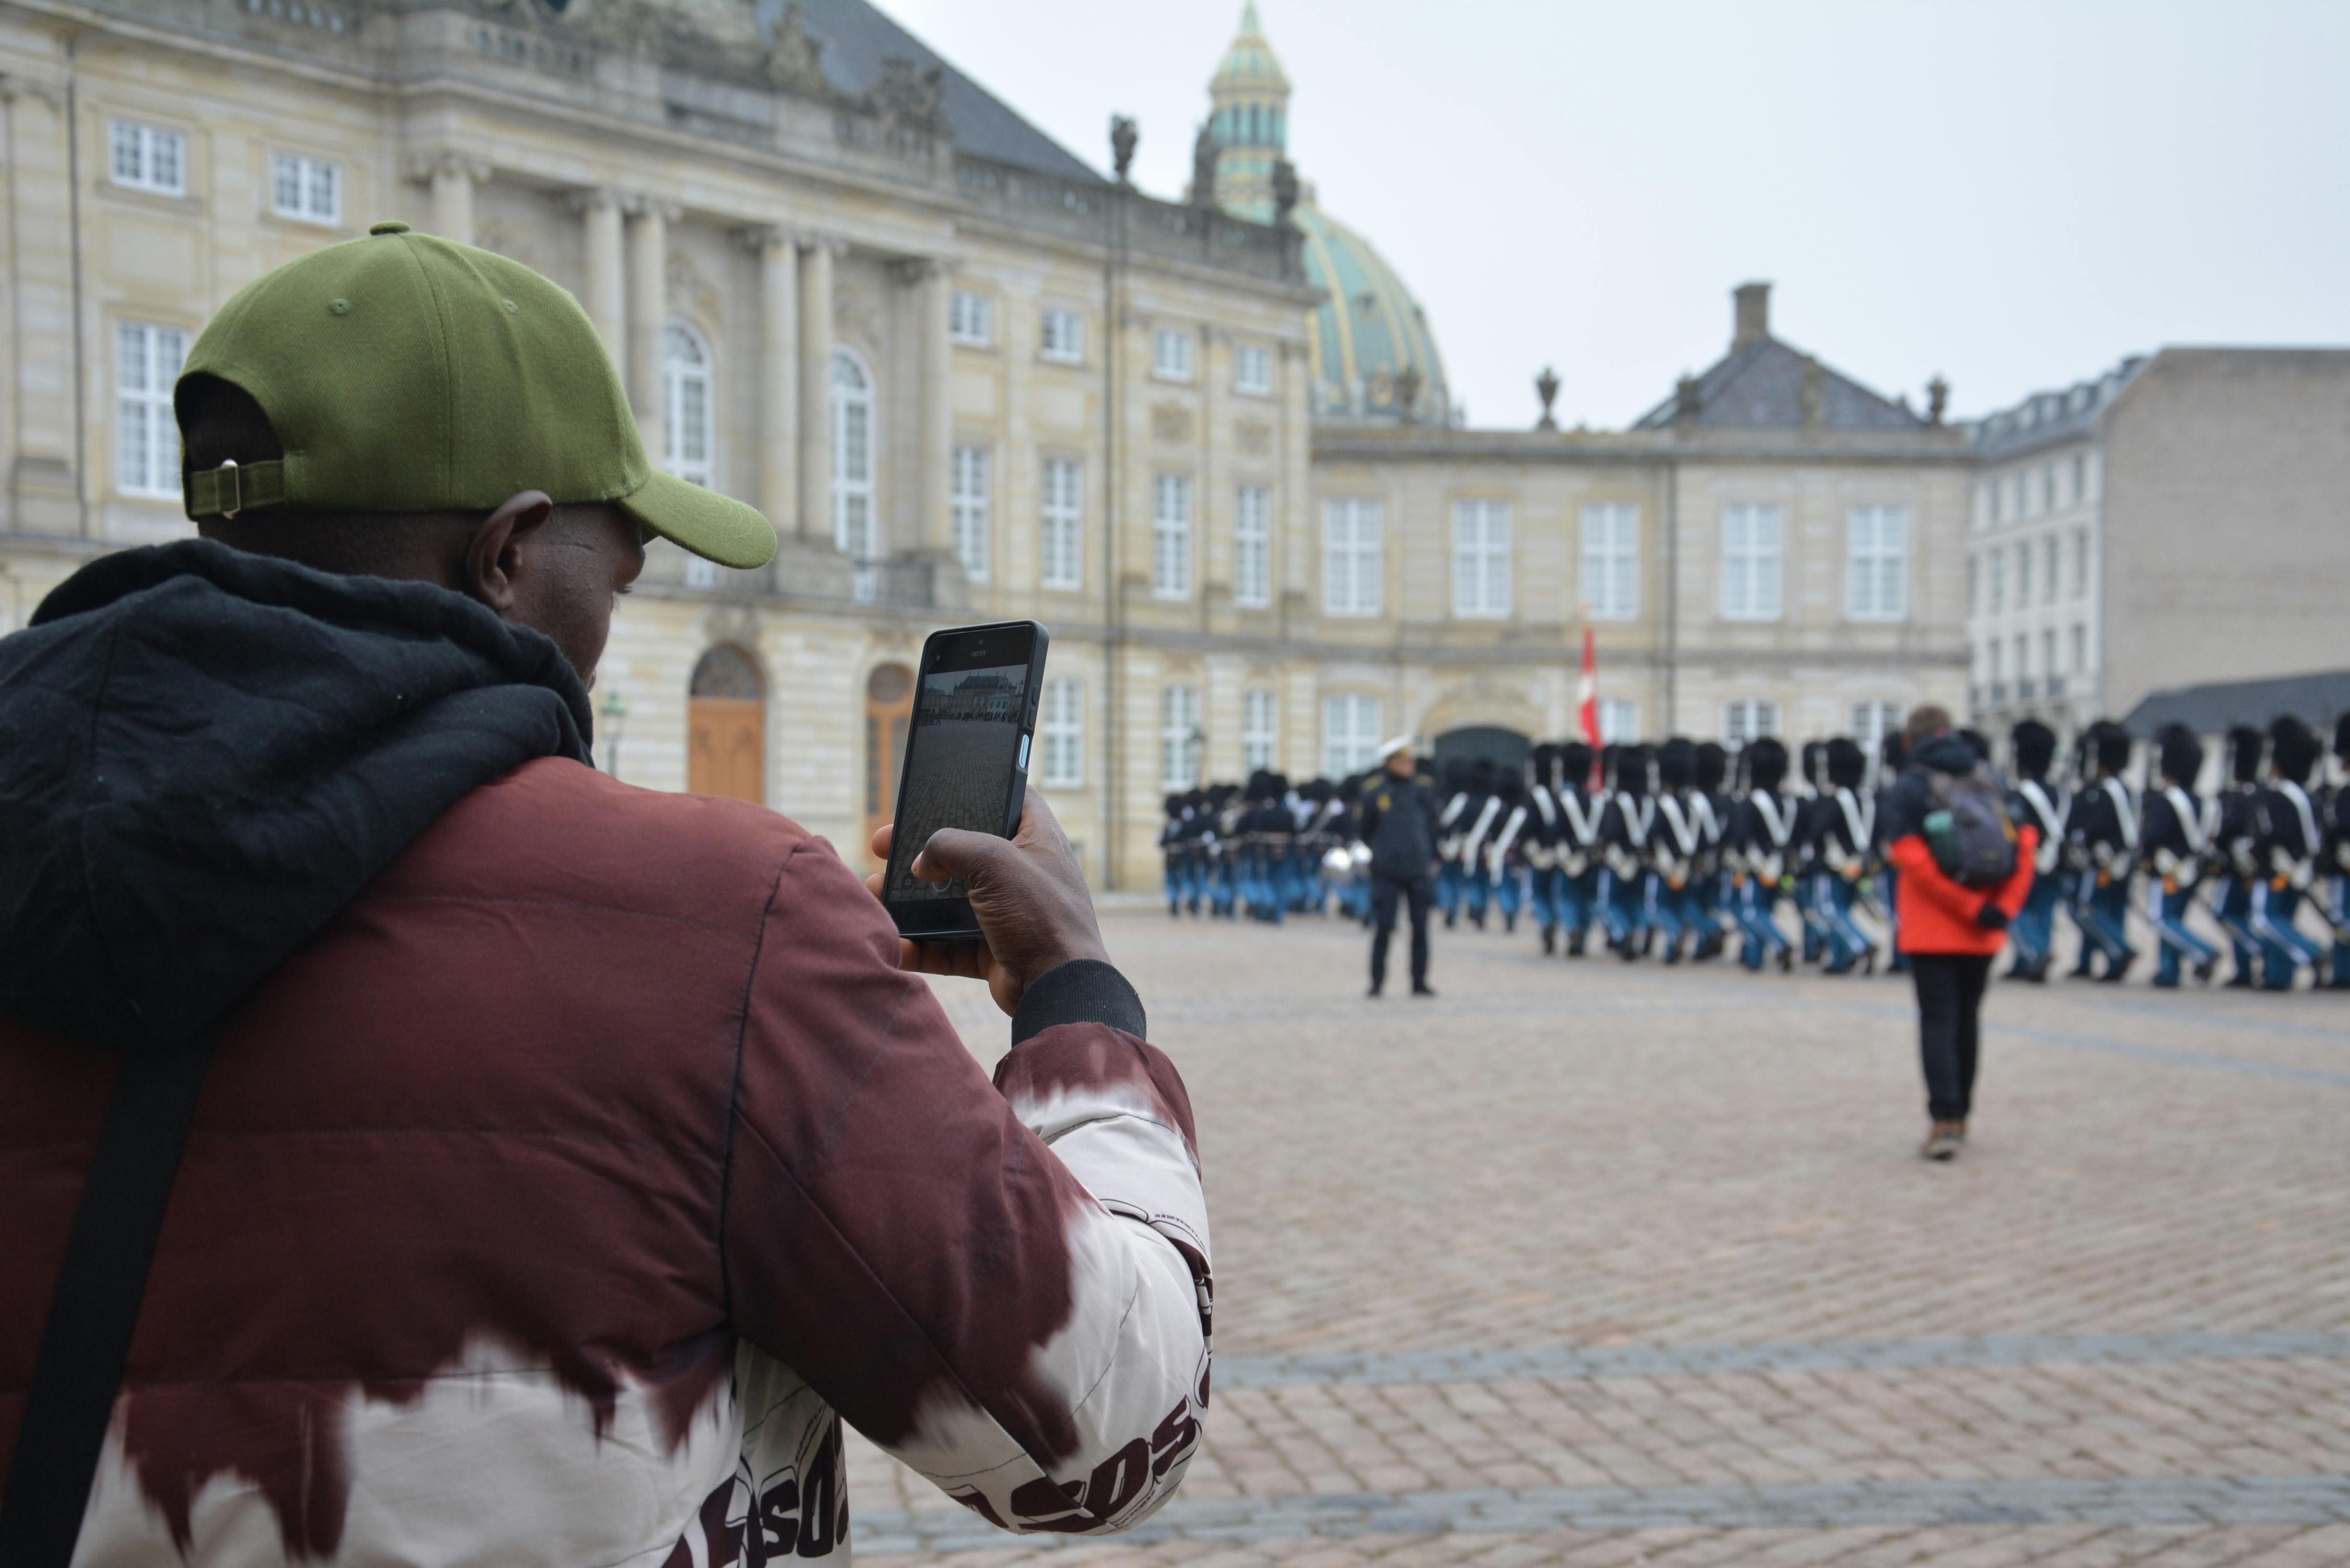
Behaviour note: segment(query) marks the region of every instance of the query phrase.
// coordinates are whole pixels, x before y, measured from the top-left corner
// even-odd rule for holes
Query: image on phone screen
[[[933,833],[946,826],[1000,833],[1012,810],[1011,791],[1018,775],[1031,666],[1024,656],[1021,662],[949,670],[926,670],[920,680],[891,851],[885,877],[885,899],[892,903],[962,898],[969,891],[960,877],[937,884],[914,877],[909,867]]]

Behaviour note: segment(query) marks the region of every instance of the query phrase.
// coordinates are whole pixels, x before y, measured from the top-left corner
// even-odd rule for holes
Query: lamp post
[[[608,738],[608,763],[606,771],[617,782],[619,778],[619,762],[622,725],[628,714],[627,703],[616,685],[608,690],[600,712]]]

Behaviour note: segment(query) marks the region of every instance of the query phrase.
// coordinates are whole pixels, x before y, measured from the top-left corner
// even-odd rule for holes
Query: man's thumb
[[[927,880],[968,879],[984,868],[993,851],[1010,847],[1007,840],[983,832],[950,827],[935,831],[918,856],[911,867],[916,875]]]

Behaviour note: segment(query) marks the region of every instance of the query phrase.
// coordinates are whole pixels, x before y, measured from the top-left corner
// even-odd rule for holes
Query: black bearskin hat
[[[1699,788],[1710,792],[1720,791],[1727,778],[1729,770],[1729,754],[1725,747],[1715,742],[1704,742],[1696,747],[1696,782]]]
[[[2048,726],[2034,720],[2026,719],[2017,723],[2011,732],[2015,771],[2023,779],[2044,782],[2054,757],[2057,742],[2056,735]]]
[[[1695,749],[1691,741],[1682,737],[1672,737],[1661,742],[1656,753],[1658,784],[1663,789],[1686,789],[1693,782],[1695,771]]]
[[[2111,721],[2098,721],[2090,730],[2092,752],[2096,766],[2103,772],[2118,774],[2128,767],[2134,745],[2133,739],[2126,729]]]
[[[1847,737],[1838,736],[1826,742],[1825,767],[1831,786],[1854,789],[1861,784],[1866,770],[1866,755],[1856,742]]]
[[[2163,726],[2156,737],[2160,774],[2190,790],[2195,786],[2203,764],[2205,753],[2199,739],[2191,729],[2181,723],[2175,722]]]
[[[2270,730],[2271,767],[2277,777],[2297,783],[2305,783],[2323,749],[2318,738],[2306,723],[2295,716],[2287,715],[2275,720]]]
[[[1503,802],[1505,808],[1522,799],[1524,794],[1524,786],[1519,775],[1513,773],[1501,773],[1494,784],[1493,792],[1497,798]]]
[[[1908,744],[1906,732],[1897,730],[1883,735],[1879,750],[1879,761],[1884,773],[1888,775],[1898,773],[1908,763]]]
[[[1647,794],[1648,789],[1648,774],[1651,759],[1648,748],[1638,744],[1627,744],[1617,747],[1612,774],[1615,786],[1620,793],[1638,796]]]
[[[1166,815],[1170,817],[1179,816],[1187,804],[1185,795],[1180,794],[1169,794],[1164,797],[1163,809]]]
[[[1775,738],[1766,736],[1756,740],[1746,746],[1742,753],[1742,759],[1747,768],[1752,784],[1755,788],[1775,790],[1785,777],[1789,760],[1785,745]]]
[[[1584,742],[1569,741],[1556,746],[1558,782],[1563,784],[1580,788],[1587,784],[1593,759],[1593,749]]]
[[[1992,753],[1992,746],[1989,737],[1980,731],[1970,728],[1962,728],[1956,732],[1957,737],[1971,750],[1979,762],[1989,763]]]
[[[1546,788],[1555,784],[1557,761],[1557,746],[1549,742],[1541,742],[1533,747],[1529,755],[1531,775],[1534,783]]]
[[[2265,747],[2265,738],[2260,730],[2248,725],[2239,725],[2230,728],[2227,738],[2230,774],[2233,783],[2249,784],[2257,782]]]
[[[1490,757],[1477,757],[1471,762],[1469,773],[1470,787],[1477,793],[1489,794],[1492,791],[1497,769]]]

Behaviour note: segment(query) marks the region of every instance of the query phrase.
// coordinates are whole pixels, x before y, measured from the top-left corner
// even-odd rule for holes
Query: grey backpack
[[[1981,891],[2002,886],[2013,875],[2017,863],[2018,836],[2006,807],[2005,791],[1995,773],[1980,762],[1970,772],[1960,775],[1928,768],[1927,778],[1930,805],[1923,825],[1924,836],[1940,870],[1960,885]]]

